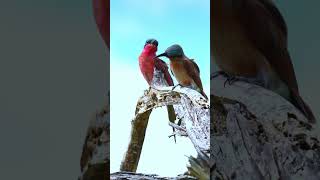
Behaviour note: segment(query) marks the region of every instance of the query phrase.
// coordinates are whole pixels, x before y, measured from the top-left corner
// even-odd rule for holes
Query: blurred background
[[[59,0],[50,1],[32,0],[28,1],[18,0],[0,1],[0,20],[1,24],[0,33],[0,133],[0,179],[5,180],[31,179],[36,180],[67,180],[76,179],[80,172],[80,156],[90,117],[94,115],[95,111],[101,109],[105,101],[108,76],[107,56],[105,47],[96,27],[92,11],[91,1]]]
[[[283,1],[279,0],[275,0],[274,2],[282,14],[288,26],[288,42],[289,50],[294,67],[299,87],[300,94],[312,109],[317,119],[319,119],[320,115],[320,110],[319,106],[320,98],[318,92],[320,92],[320,81],[317,74],[319,72],[320,64],[320,57],[319,53],[320,47],[320,24],[318,19],[320,15],[318,8],[320,5],[320,1],[308,1],[302,2],[298,0]],[[211,66],[212,71],[217,71],[217,67],[213,62]],[[320,128],[319,122],[317,125]]]
[[[289,50],[293,62],[298,83],[300,92],[305,101],[309,104],[319,122],[320,116],[320,109],[319,105],[320,101],[320,94],[319,96],[320,88],[320,82],[318,73],[320,66],[320,57],[319,53],[320,47],[320,25],[319,20],[320,12],[317,10],[320,5],[320,1],[315,1],[315,0],[302,3],[302,2],[298,0],[284,1],[277,0],[276,3],[284,17],[288,26],[288,40]],[[319,123],[316,124],[320,127]]]

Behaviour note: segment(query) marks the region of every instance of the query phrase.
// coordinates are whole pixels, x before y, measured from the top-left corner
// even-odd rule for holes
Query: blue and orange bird
[[[177,44],[176,44],[167,48],[164,53],[158,55],[157,57],[165,56],[165,57],[169,58],[170,62],[170,67],[175,77],[179,84],[180,85],[184,87],[189,87],[198,91],[203,96],[207,99],[209,99],[208,98],[203,89],[202,80],[201,82],[200,75],[200,70],[198,66],[193,59],[190,59],[185,55],[183,50],[181,46]]]
[[[300,95],[298,85],[295,74],[294,69],[287,46],[287,27],[284,19],[279,11],[271,0],[215,0],[213,4],[212,19],[211,17],[212,35],[211,37],[212,43],[213,56],[219,68],[229,76],[233,77],[237,76],[246,78],[250,82],[257,82],[265,88],[270,90],[280,95],[289,101],[299,109],[307,118],[311,123],[315,122],[315,118],[313,112]]]

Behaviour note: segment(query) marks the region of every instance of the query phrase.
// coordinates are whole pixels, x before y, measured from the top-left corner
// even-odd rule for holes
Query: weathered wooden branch
[[[176,134],[182,136],[188,136],[191,140],[201,159],[208,164],[209,162],[209,140],[210,136],[209,123],[210,116],[209,115],[209,109],[210,107],[207,101],[197,92],[189,88],[177,87],[173,90],[170,89],[173,87],[157,87],[159,89],[151,88],[138,100],[135,117],[132,122],[132,127],[129,145],[120,169],[122,171],[126,171],[135,172],[137,168],[141,152],[149,117],[153,108],[170,105],[174,105],[174,108],[177,115],[177,118],[182,120],[180,125],[170,123],[170,125],[176,128]],[[205,170],[200,173],[203,177],[209,178],[209,166],[206,166]],[[206,175],[203,174],[205,171]]]
[[[248,180],[265,179],[320,179],[320,149],[319,136],[315,130],[314,125],[308,123],[306,119],[294,106],[278,95],[261,87],[243,82],[236,82],[233,84],[224,86],[225,78],[220,76],[211,80],[211,92],[215,95],[211,95],[211,143],[211,179],[244,179]]]
[[[107,104],[101,111],[97,112],[90,122],[87,132],[86,138],[84,143],[80,162],[81,170],[81,174],[78,180],[106,180],[110,179],[110,155],[109,151],[110,143],[109,132],[110,134],[109,113],[109,107]]]
[[[110,179],[113,180],[118,180],[122,179],[129,180],[137,180],[141,179],[146,180],[196,180],[196,178],[186,175],[180,175],[176,177],[172,178],[173,177],[161,177],[157,175],[153,174],[148,175],[148,174],[137,173],[127,172],[119,172],[115,173],[112,173]]]
[[[149,119],[150,113],[151,115],[152,110],[149,110],[144,113],[140,114],[139,113],[136,117],[132,122],[132,128],[130,138],[131,136],[130,144],[129,144],[127,152],[126,152],[124,160],[121,164],[120,171],[125,171],[136,172],[142,149],[143,143],[145,138],[145,134]]]

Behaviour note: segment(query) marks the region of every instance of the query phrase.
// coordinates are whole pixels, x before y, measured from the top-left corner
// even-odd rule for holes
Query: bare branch
[[[158,89],[151,88],[138,100],[135,117],[132,122],[132,126],[130,140],[127,152],[121,166],[121,171],[126,171],[135,172],[137,168],[141,152],[149,117],[153,108],[170,105],[173,105],[178,119],[182,120],[181,125],[171,124],[171,126],[176,127],[177,131],[176,134],[189,137],[200,156],[209,162],[209,139],[210,135],[209,126],[209,110],[210,106],[207,100],[201,96],[198,92],[188,88],[178,87],[173,91],[170,86],[161,88],[159,86]]]

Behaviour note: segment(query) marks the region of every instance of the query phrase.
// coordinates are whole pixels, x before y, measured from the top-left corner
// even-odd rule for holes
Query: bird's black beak
[[[157,57],[162,57],[163,56],[168,57],[167,53],[165,52],[156,56]]]

